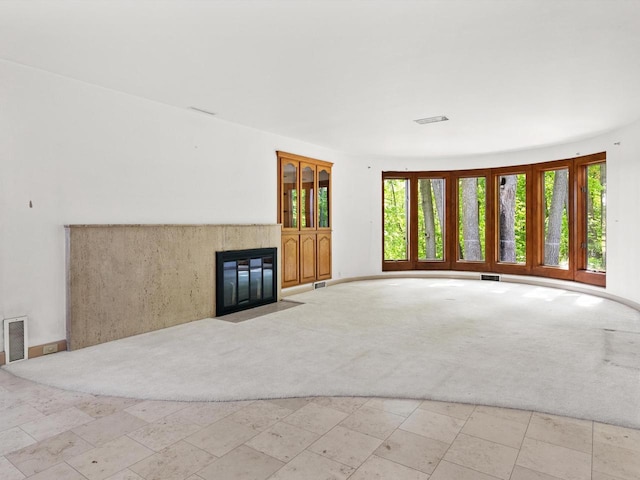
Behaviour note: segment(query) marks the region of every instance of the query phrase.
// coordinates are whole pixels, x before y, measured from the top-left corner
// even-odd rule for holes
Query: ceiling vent
[[[437,116],[425,118],[414,120],[414,122],[415,122],[422,125],[423,124],[435,123],[440,122],[447,121],[450,119],[442,114],[441,116]]]
[[[8,364],[16,361],[23,360],[28,358],[27,341],[27,317],[23,316],[4,320],[4,340],[5,362]]]
[[[208,111],[197,107],[191,106],[190,105],[189,109],[205,114],[212,116],[213,116],[217,115],[213,112]]]

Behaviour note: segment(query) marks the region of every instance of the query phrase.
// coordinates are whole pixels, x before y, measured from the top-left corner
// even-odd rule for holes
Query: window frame
[[[606,152],[548,162],[491,168],[448,171],[382,171],[382,231],[384,232],[384,179],[408,180],[408,255],[406,260],[384,260],[384,233],[382,236],[382,271],[433,270],[448,270],[529,275],[573,281],[605,287],[606,283],[606,273],[586,270],[586,250],[580,246],[586,231],[586,199],[581,193],[586,184],[586,168],[590,165],[606,162]],[[499,262],[498,238],[499,234],[499,188],[497,183],[501,176],[524,174],[526,179],[526,262],[522,264]],[[568,169],[568,269],[544,265],[545,214],[543,173],[548,171]],[[459,182],[461,178],[485,177],[486,192],[485,219],[485,261],[459,260]],[[418,260],[418,179],[445,179],[445,214],[443,260]]]

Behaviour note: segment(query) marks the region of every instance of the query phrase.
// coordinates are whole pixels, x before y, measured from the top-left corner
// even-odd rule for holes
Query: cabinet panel
[[[319,233],[317,236],[317,280],[323,280],[331,278],[331,233]]]
[[[316,234],[301,234],[300,237],[300,283],[308,283],[316,280]]]
[[[299,236],[296,234],[292,235],[282,235],[282,286],[285,287],[293,286],[299,284],[299,267],[298,263],[299,255]]]

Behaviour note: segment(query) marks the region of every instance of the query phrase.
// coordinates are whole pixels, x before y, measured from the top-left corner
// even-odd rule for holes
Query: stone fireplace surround
[[[276,224],[262,225],[173,225],[66,225],[67,267],[67,348],[73,350],[192,321],[215,316],[216,308],[215,289],[216,251],[276,247],[280,259],[281,226]],[[281,289],[278,281],[277,299],[281,299]],[[279,278],[280,265],[279,261],[277,266]]]

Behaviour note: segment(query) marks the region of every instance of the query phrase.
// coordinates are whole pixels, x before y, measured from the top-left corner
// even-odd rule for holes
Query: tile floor
[[[304,480],[309,479],[332,480],[497,480],[640,480],[640,431],[540,413],[470,405],[399,399],[329,397],[219,403],[160,402],[96,396],[59,390],[32,383],[0,370],[0,479],[71,480],[215,480]]]

